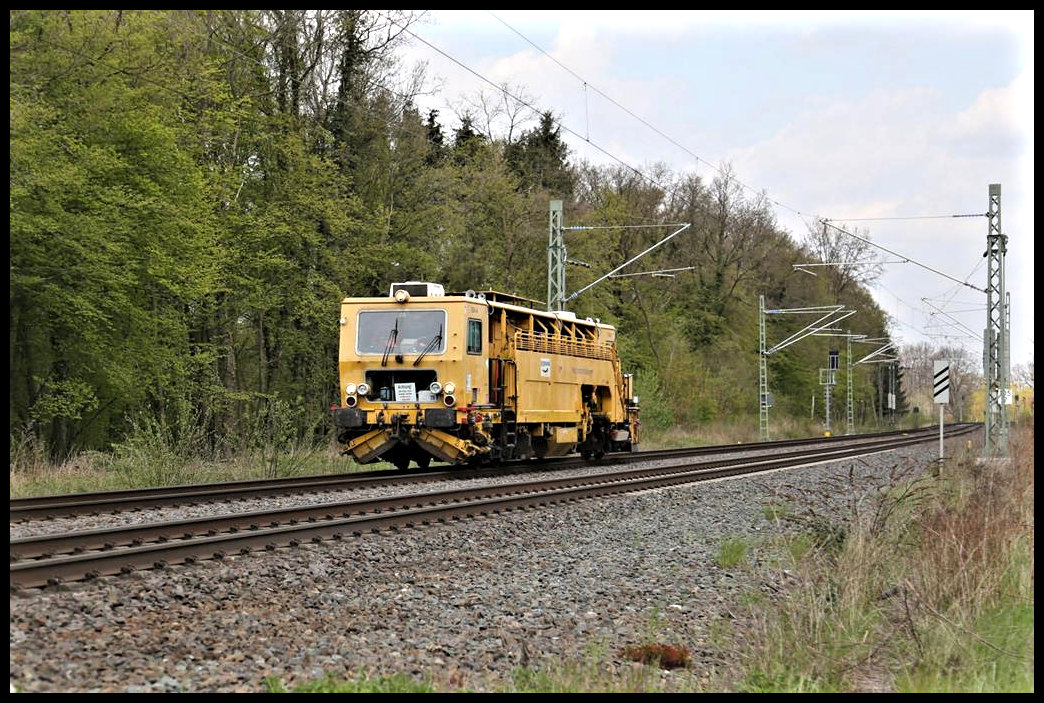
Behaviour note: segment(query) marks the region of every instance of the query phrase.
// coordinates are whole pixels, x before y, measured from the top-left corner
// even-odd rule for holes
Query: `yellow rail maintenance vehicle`
[[[455,464],[484,464],[516,459],[555,457],[577,452],[586,458],[600,458],[607,452],[632,452],[639,439],[638,399],[633,394],[633,376],[621,372],[614,327],[567,312],[546,312],[534,308],[535,302],[493,291],[447,295],[440,284],[421,282],[392,283],[388,297],[346,298],[341,303],[339,353],[340,406],[331,408],[340,443],[361,464],[384,460],[406,469],[411,461],[424,468],[434,459]]]

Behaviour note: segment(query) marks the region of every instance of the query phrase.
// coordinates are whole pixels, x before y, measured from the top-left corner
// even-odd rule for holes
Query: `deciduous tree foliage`
[[[748,195],[728,168],[710,180],[652,165],[642,171],[572,162],[552,112],[531,115],[504,100],[512,125],[505,135],[483,134],[472,118],[447,131],[436,113],[419,114],[412,100],[425,85],[424,75],[396,62],[398,43],[414,17],[408,12],[354,10],[62,11],[10,11],[10,432],[33,432],[59,457],[86,448],[107,448],[143,419],[181,435],[201,438],[199,453],[235,451],[249,429],[288,409],[298,441],[327,436],[327,409],[336,396],[337,309],[342,296],[382,294],[392,280],[433,279],[453,290],[494,288],[541,300],[545,296],[548,200],[564,199],[566,224],[592,227],[567,233],[568,257],[591,266],[567,271],[568,290],[578,289],[659,241],[683,221],[693,226],[627,270],[693,267],[673,278],[642,276],[609,279],[569,302],[573,310],[617,325],[624,364],[636,372],[647,422],[658,426],[754,415],[757,401],[757,299],[763,293],[773,306],[818,305],[836,299],[861,309],[852,329],[878,336],[886,334],[884,316],[858,285],[830,286],[792,270],[809,256],[775,222],[765,199]],[[802,415],[831,342],[814,338],[772,358],[770,369],[778,408]],[[881,407],[868,371],[858,390],[868,407]],[[773,322],[772,335],[786,336],[794,321]]]
[[[172,410],[172,390],[179,395],[203,362],[188,333],[199,323],[200,305],[216,282],[214,225],[207,202],[206,174],[193,153],[192,132],[185,120],[185,103],[194,89],[187,79],[179,45],[162,16],[149,13],[18,12],[12,12],[11,53],[11,423],[31,427],[58,449],[104,441],[125,414],[144,410],[162,416]]]

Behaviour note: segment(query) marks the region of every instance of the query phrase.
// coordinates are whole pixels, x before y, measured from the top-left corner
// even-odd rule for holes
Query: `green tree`
[[[130,408],[148,407],[161,418],[174,409],[174,396],[201,363],[187,333],[195,302],[213,286],[215,256],[212,224],[204,214],[207,192],[204,178],[186,144],[190,134],[179,112],[191,97],[187,66],[178,66],[176,14],[114,11],[13,11],[11,18],[11,349],[11,426],[34,426],[58,455],[109,436],[111,424]]]
[[[575,176],[568,163],[568,147],[561,138],[561,127],[557,125],[553,116],[549,111],[541,115],[539,124],[536,128],[525,131],[517,141],[508,143],[505,153],[508,164],[518,176],[522,189],[545,191],[553,198],[568,199],[573,195]]]

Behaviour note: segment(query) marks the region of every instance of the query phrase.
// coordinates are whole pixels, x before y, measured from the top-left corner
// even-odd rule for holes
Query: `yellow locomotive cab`
[[[344,299],[341,304],[339,354],[340,405],[332,409],[339,440],[360,464],[384,459],[404,469],[412,461],[423,467],[435,460],[456,464],[556,456],[577,452],[588,458],[612,451],[631,451],[638,442],[638,410],[630,375],[621,373],[612,326],[564,312],[552,313],[534,309],[535,302],[496,292],[446,294],[438,283],[409,282],[392,284],[388,297]]]

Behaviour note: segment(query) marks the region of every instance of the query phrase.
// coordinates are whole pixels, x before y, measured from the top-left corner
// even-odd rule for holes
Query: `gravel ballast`
[[[784,585],[789,573],[763,557],[782,527],[766,517],[765,505],[779,501],[778,492],[799,493],[833,486],[839,476],[882,479],[897,465],[922,472],[935,457],[929,445],[757,476],[677,487],[375,535],[103,579],[55,589],[30,590],[10,596],[10,683],[26,692],[261,692],[269,676],[289,687],[321,677],[405,673],[443,688],[490,690],[519,666],[553,666],[599,650],[626,667],[617,654],[625,647],[651,640],[685,645],[695,656],[691,676],[723,663],[711,639],[717,622],[735,617],[739,600],[753,591],[769,594]],[[739,565],[725,570],[716,563],[719,544],[729,537],[749,542],[752,554]]]

